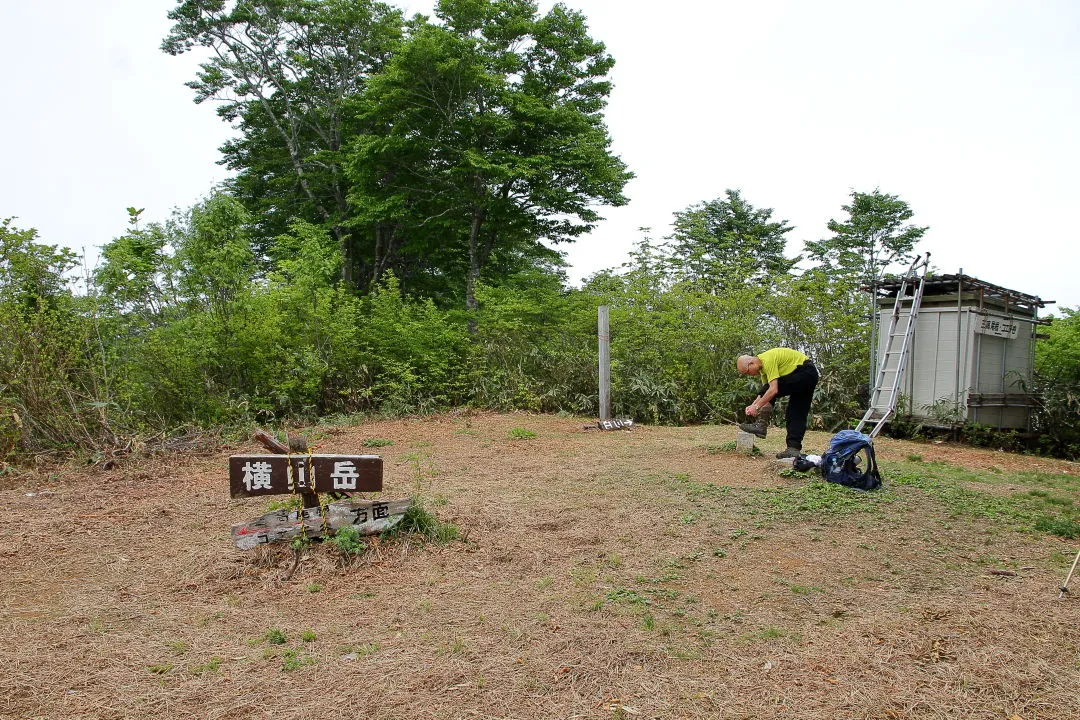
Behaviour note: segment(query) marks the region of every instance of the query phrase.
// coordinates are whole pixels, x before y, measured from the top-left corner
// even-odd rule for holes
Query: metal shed
[[[933,424],[946,425],[968,422],[1004,429],[1030,430],[1033,397],[1030,392],[1033,369],[1038,310],[1049,304],[1038,297],[1011,290],[965,275],[927,275],[909,357],[901,382],[904,404],[897,410]],[[884,280],[879,286],[878,328],[885,328],[902,280]],[[884,348],[879,345],[877,362],[881,362]]]

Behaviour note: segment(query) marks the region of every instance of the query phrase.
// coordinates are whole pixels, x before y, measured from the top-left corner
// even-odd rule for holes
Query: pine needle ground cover
[[[0,477],[2,604],[0,608],[0,718],[11,718],[765,718],[977,718],[1068,719],[1080,717],[1080,604],[1057,592],[1076,550],[1080,472],[1076,464],[957,446],[880,439],[876,445],[887,487],[863,494],[787,472],[766,458],[781,448],[782,433],[761,442],[760,458],[733,453],[734,427],[636,427],[630,432],[585,430],[586,420],[568,417],[460,413],[304,430],[322,452],[383,455],[386,473],[384,498],[418,497],[425,512],[417,532],[356,543],[345,552],[329,543],[306,547],[298,559],[287,545],[243,553],[230,544],[229,526],[267,511],[266,499],[228,499],[227,456],[261,450],[255,444],[150,456],[103,472],[58,468]],[[810,433],[806,448],[825,448],[827,435]]]

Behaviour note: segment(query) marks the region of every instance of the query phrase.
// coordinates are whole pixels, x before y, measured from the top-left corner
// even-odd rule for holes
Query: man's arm
[[[769,404],[774,399],[778,392],[778,379],[775,379],[770,382],[768,387],[764,394],[760,396],[750,405],[745,408],[746,415],[749,417],[755,417],[761,408]]]

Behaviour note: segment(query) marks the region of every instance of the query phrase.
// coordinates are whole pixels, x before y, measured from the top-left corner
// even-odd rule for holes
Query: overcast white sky
[[[658,238],[668,233],[672,213],[737,187],[755,207],[768,207],[795,226],[789,253],[800,252],[803,240],[825,238],[827,220],[840,217],[849,192],[879,189],[905,199],[916,213],[913,222],[931,227],[920,246],[942,272],[964,273],[1071,307],[1080,306],[1080,253],[1075,215],[1080,194],[1080,3],[1072,0],[753,0],[665,0],[568,0],[565,4],[586,13],[592,36],[604,42],[616,60],[608,118],[615,150],[638,176],[628,185],[629,206],[604,210],[606,221],[568,250],[572,281],[623,262],[645,226]],[[173,0],[40,1],[0,0],[0,127],[4,147],[0,169],[0,218],[16,216],[16,227],[38,229],[41,241],[89,252],[124,232],[127,206],[146,208],[144,219],[164,221],[173,207],[189,207],[226,176],[216,149],[230,131],[208,104],[197,106],[183,83],[194,75],[194,60],[160,53]],[[430,12],[432,1],[396,2],[409,12]]]

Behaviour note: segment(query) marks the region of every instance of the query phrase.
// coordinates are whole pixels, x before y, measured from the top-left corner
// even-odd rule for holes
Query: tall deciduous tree
[[[380,252],[438,259],[438,269],[460,268],[466,308],[476,310],[475,286],[493,257],[517,254],[545,257],[541,239],[554,243],[570,241],[590,229],[599,217],[593,205],[626,203],[621,191],[631,176],[624,163],[610,152],[610,140],[602,115],[611,86],[606,77],[614,63],[602,44],[589,37],[583,16],[558,4],[542,17],[531,0],[441,0],[435,12],[442,24],[421,23],[379,76],[372,79],[364,98],[365,115],[373,131],[356,141],[349,168],[354,183],[353,202],[359,218],[385,228]]]
[[[772,208],[757,209],[742,198],[740,191],[728,189],[723,197],[695,205],[675,213],[674,232],[671,237],[674,262],[687,277],[714,291],[766,284],[775,276],[788,273],[800,258],[789,259],[785,256],[786,236],[792,229],[785,220],[772,222]]]
[[[172,259],[168,246],[170,242],[169,226],[152,222],[143,229],[139,225],[140,210],[128,207],[129,227],[127,232],[104,246],[101,253],[101,262],[94,272],[94,278],[104,300],[120,313],[129,313],[146,323],[151,322],[168,304],[176,302]]]
[[[830,269],[853,276],[873,290],[885,269],[896,262],[910,262],[915,244],[920,240],[928,228],[907,224],[914,214],[908,204],[896,196],[883,193],[876,189],[871,193],[852,192],[850,204],[841,207],[849,215],[845,221],[830,220],[827,226],[834,236],[817,242],[812,241],[805,243],[811,256]]]
[[[869,289],[869,305],[871,322],[870,353],[871,383],[875,380],[877,294],[878,283],[885,270],[895,262],[910,262],[915,244],[920,240],[928,228],[907,224],[914,214],[907,203],[896,196],[883,193],[876,188],[872,193],[851,192],[851,204],[842,207],[849,214],[846,221],[830,220],[827,226],[834,236],[820,241],[806,243],[812,257],[820,261],[826,270],[833,274],[843,275]]]
[[[350,282],[363,262],[348,217],[348,188],[341,162],[342,145],[357,132],[345,107],[347,101],[362,92],[370,76],[380,70],[403,34],[401,11],[371,0],[183,0],[168,15],[175,23],[161,48],[174,56],[201,45],[212,55],[189,86],[196,91],[196,102],[219,100],[218,115],[237,125],[241,135],[222,146],[226,164],[238,172],[231,185],[259,219],[264,239],[285,232],[293,217],[319,223],[335,234],[344,255],[343,279]]]

